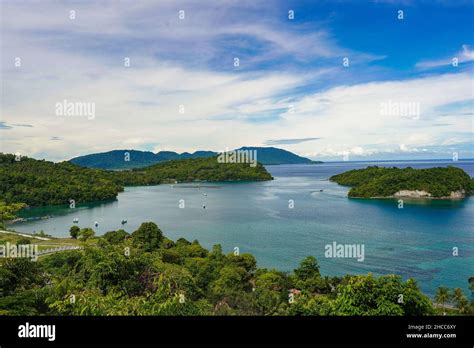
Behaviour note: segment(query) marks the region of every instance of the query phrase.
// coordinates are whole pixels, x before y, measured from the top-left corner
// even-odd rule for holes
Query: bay
[[[315,165],[283,165],[266,167],[276,180],[265,182],[185,184],[140,187],[127,187],[115,201],[82,205],[70,210],[68,206],[25,209],[20,215],[26,218],[46,216],[51,218],[18,223],[11,226],[21,232],[38,232],[42,230],[54,236],[66,237],[75,217],[80,227],[93,227],[99,235],[120,228],[133,232],[142,222],[155,221],[169,238],[176,239],[182,237],[192,241],[197,238],[207,249],[218,243],[222,245],[225,252],[231,252],[238,246],[240,253],[251,253],[256,256],[259,266],[292,271],[305,256],[312,255],[318,258],[323,275],[364,274],[371,272],[377,275],[393,273],[416,279],[424,292],[432,296],[437,286],[460,287],[467,291],[469,277],[474,275],[474,196],[461,201],[423,200],[405,201],[403,209],[399,209],[397,200],[356,200],[347,198],[347,188],[328,181],[331,175],[371,165],[422,168],[453,165],[462,168],[470,175],[474,175],[474,160],[454,161],[332,162]],[[365,260],[361,263],[354,258],[324,258],[325,245],[334,243],[342,244],[364,244]],[[453,248],[458,248],[459,256],[453,256]],[[126,219],[128,224],[121,225],[122,219]],[[100,225],[94,228],[96,220]]]

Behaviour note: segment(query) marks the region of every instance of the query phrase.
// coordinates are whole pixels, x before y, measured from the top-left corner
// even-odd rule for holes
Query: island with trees
[[[0,207],[3,207],[2,211],[9,212],[16,211],[19,206],[10,206],[14,204],[25,204],[29,206],[35,206],[69,204],[72,200],[76,203],[82,203],[115,199],[125,186],[154,185],[169,183],[204,181],[212,182],[233,181],[256,181],[269,180],[273,178],[259,162],[254,168],[245,163],[219,163],[216,157],[194,158],[179,160],[172,160],[138,169],[118,171],[85,168],[66,161],[58,163],[24,157],[17,158],[14,154],[0,154]]]
[[[416,169],[409,167],[401,169],[394,167],[390,168],[374,166],[371,166],[364,169],[357,169],[338,174],[330,177],[330,181],[336,182],[341,185],[352,186],[347,195],[352,198],[420,198],[443,199],[461,199],[474,192],[474,180],[463,169],[451,166],[422,169]]]
[[[0,258],[0,315],[159,315],[184,316],[243,315],[267,316],[272,315],[293,316],[297,315],[354,316],[411,316],[445,314],[454,315],[473,313],[473,304],[460,288],[452,290],[444,287],[437,290],[435,304],[421,292],[414,279],[403,280],[400,276],[348,275],[336,278],[322,275],[317,259],[312,256],[305,257],[293,272],[285,272],[275,269],[258,268],[254,255],[232,251],[226,254],[220,245],[215,245],[209,251],[196,240],[190,241],[183,238],[173,241],[166,237],[154,222],[146,222],[130,234],[124,230],[110,231],[97,238],[92,228],[71,227],[71,239],[50,238],[46,241],[0,232],[0,243],[39,243],[77,246],[76,250],[61,251],[40,256],[35,263],[27,258]]]

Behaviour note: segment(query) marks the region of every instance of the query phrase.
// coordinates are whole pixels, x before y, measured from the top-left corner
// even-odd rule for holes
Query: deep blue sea
[[[432,296],[437,286],[460,287],[467,291],[469,277],[474,275],[474,197],[458,201],[405,201],[403,209],[399,209],[397,200],[356,200],[347,198],[347,188],[328,181],[331,175],[370,165],[423,168],[452,165],[460,167],[474,177],[474,160],[464,161],[336,162],[314,165],[290,165],[266,166],[275,179],[267,182],[162,185],[145,187],[129,187],[113,202],[84,205],[71,209],[64,207],[49,207],[30,209],[23,213],[22,217],[43,216],[48,215],[52,218],[18,223],[13,226],[17,231],[30,232],[43,230],[54,236],[66,236],[74,218],[79,218],[79,227],[93,227],[95,220],[99,223],[97,234],[121,228],[121,219],[127,219],[126,230],[132,233],[143,221],[155,221],[166,235],[173,239],[184,237],[190,240],[198,239],[205,248],[220,243],[227,253],[238,247],[241,253],[249,252],[256,256],[259,267],[293,270],[305,256],[312,255],[318,258],[323,275],[364,274],[371,272],[377,275],[390,273],[416,278],[423,291]],[[364,244],[365,258],[362,263],[353,258],[325,258],[325,246],[334,242],[341,244]],[[453,256],[453,248],[458,248],[459,256]],[[179,208],[180,200],[184,200],[184,208]],[[293,200],[294,207],[290,208],[289,200]]]

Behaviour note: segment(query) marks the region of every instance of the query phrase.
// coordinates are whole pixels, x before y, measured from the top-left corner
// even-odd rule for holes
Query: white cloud
[[[437,60],[430,60],[422,61],[416,64],[416,67],[422,69],[427,69],[436,68],[442,66],[452,65],[456,58],[458,64],[468,62],[474,60],[474,50],[472,50],[468,44],[463,44],[461,50],[456,53],[451,57],[449,57]]]
[[[322,65],[309,71],[295,69],[255,70],[233,69],[231,58],[229,69],[215,68],[212,64],[216,56],[223,59],[219,39],[243,35],[266,45],[264,52],[246,58],[254,63],[289,55],[299,61],[315,58],[330,59],[349,52],[355,61],[370,61],[381,57],[351,51],[337,45],[327,28],[318,28],[312,32],[298,27],[282,30],[271,21],[253,21],[259,25],[245,23],[241,18],[259,18],[259,2],[240,5],[236,2],[226,3],[211,10],[193,2],[184,2],[177,5],[171,1],[162,2],[158,5],[145,2],[114,3],[104,12],[99,5],[75,3],[76,19],[73,23],[68,18],[71,4],[8,3],[3,5],[2,42],[2,77],[5,87],[2,91],[2,120],[10,124],[33,124],[33,128],[17,127],[0,131],[2,152],[19,152],[33,156],[45,154],[52,159],[65,159],[81,154],[127,147],[147,147],[156,150],[192,151],[201,149],[218,151],[245,145],[262,145],[269,139],[322,138],[318,141],[284,145],[289,150],[326,157],[346,154],[366,157],[382,151],[402,151],[445,143],[451,145],[467,141],[465,133],[472,129],[472,119],[453,112],[443,116],[437,109],[442,106],[472,100],[472,77],[465,73],[450,74],[397,81],[386,81],[344,85],[319,91],[305,90],[308,84],[324,83],[345,73],[340,67]],[[59,117],[54,114],[54,104],[62,100],[95,102],[97,116],[92,120],[79,117]],[[422,113],[418,120],[392,115],[380,115],[380,105],[389,100],[396,102],[418,102]],[[178,22],[177,12],[182,6],[186,11],[186,22]],[[465,46],[462,53],[463,59],[472,59],[472,50]],[[13,59],[18,56],[22,58],[22,68],[14,68]],[[123,67],[123,56],[131,56],[131,68]],[[247,16],[224,17],[240,11]],[[450,124],[444,127],[430,127],[431,123]],[[234,52],[230,49],[223,54],[234,58]],[[184,113],[179,112],[179,105],[184,105]],[[49,141],[54,136],[62,140]]]

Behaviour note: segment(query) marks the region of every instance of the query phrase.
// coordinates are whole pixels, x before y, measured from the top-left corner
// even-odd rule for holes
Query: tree
[[[424,315],[431,314],[432,308],[429,298],[422,294],[416,286],[416,283],[410,280],[403,282],[400,276],[390,275],[375,278],[370,272],[368,276],[351,276],[344,280],[337,288],[338,295],[335,300],[336,315]]]
[[[161,256],[163,262],[168,263],[178,264],[182,263],[183,258],[179,251],[175,248],[170,248],[172,249],[164,249]]]
[[[79,238],[85,241],[86,240],[94,236],[95,235],[95,231],[93,229],[89,228],[84,228],[80,230],[79,234]]]
[[[71,225],[70,231],[69,229],[70,234],[73,239],[77,239],[77,236],[78,238],[80,232],[80,228],[78,226],[74,225],[72,227]]]
[[[296,269],[294,271],[295,274],[298,279],[304,281],[314,277],[319,277],[320,275],[319,265],[317,260],[316,258],[312,256],[308,256],[301,261],[300,266]]]
[[[138,229],[132,233],[132,242],[134,246],[139,247],[146,251],[152,251],[160,248],[162,242],[164,238],[162,232],[155,223],[151,222],[142,223]]]
[[[326,316],[330,315],[334,315],[334,301],[327,297],[321,296],[311,296],[302,294],[298,296],[287,308],[286,315],[302,315],[309,316],[322,315]]]
[[[26,204],[22,203],[16,203],[6,204],[5,202],[1,201],[0,202],[0,221],[13,220],[16,216],[15,217],[16,212],[20,210],[25,207],[26,207]]]
[[[465,296],[461,288],[456,288],[453,290],[453,294],[452,297],[455,302],[456,303],[457,303],[464,298],[465,298]]]
[[[460,314],[464,314],[467,313],[469,303],[461,288],[455,288],[453,292],[453,299],[456,304],[456,306],[458,309]]]
[[[243,279],[244,279],[246,272],[242,267],[238,267],[229,265],[225,265],[219,272],[219,277],[211,284],[211,288],[216,295],[221,296],[225,296],[233,293],[242,291],[244,287]]]
[[[7,295],[13,294],[16,292],[27,290],[35,286],[40,287],[45,286],[47,279],[47,277],[40,263],[32,261],[27,258],[6,258],[2,265],[0,268],[0,298]]]
[[[119,230],[106,232],[103,236],[103,238],[112,244],[119,244],[123,242],[130,235],[125,230],[121,229]]]
[[[276,291],[269,290],[262,287],[263,288],[257,288],[254,293],[255,299],[255,304],[258,311],[260,315],[271,315],[275,313],[283,302],[281,299],[281,295]]]
[[[184,246],[191,245],[191,242],[190,242],[184,238],[180,237],[182,238],[177,239],[176,244],[178,246]]]
[[[20,238],[16,243],[17,247],[19,245],[31,244],[31,243],[30,239],[26,238]]]
[[[438,304],[440,304],[444,312],[444,306],[445,302],[449,300],[450,299],[449,290],[447,287],[438,287],[436,291],[435,299]],[[446,312],[443,313],[446,314]]]

